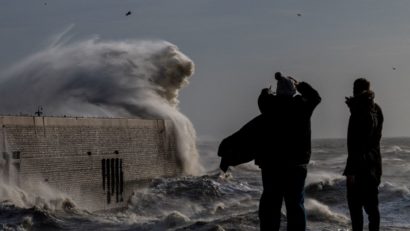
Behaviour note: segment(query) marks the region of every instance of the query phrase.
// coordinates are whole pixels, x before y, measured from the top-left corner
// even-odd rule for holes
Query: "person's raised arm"
[[[321,102],[321,98],[319,94],[312,86],[305,82],[297,82],[296,80],[295,85],[298,91],[302,96],[306,106],[307,106],[307,110],[311,113],[312,113],[316,106]]]
[[[271,107],[271,103],[273,95],[271,93],[271,89],[269,88],[266,88],[262,89],[261,93],[258,98],[258,105],[259,109],[262,114],[268,114],[270,113],[272,109]]]

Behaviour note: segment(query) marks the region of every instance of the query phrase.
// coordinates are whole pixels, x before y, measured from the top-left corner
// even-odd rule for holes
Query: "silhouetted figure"
[[[129,11],[124,15],[128,16],[132,14],[132,13],[133,12]]]
[[[311,151],[311,126],[310,119],[314,110],[321,100],[318,92],[305,82],[298,82],[290,77],[283,77],[279,72],[274,75],[277,82],[276,94],[272,94],[268,88],[263,89],[259,97],[258,102],[259,108],[262,114],[265,124],[264,130],[260,131],[263,135],[257,155],[254,162],[262,169],[263,193],[260,202],[259,210],[260,226],[262,231],[269,230],[279,230],[280,225],[282,200],[285,200],[287,214],[288,230],[295,231],[301,231],[306,229],[306,217],[304,207],[304,186],[307,173],[307,165],[310,159]]]
[[[346,97],[346,101],[351,113],[349,121],[347,138],[348,152],[347,164],[344,173],[347,183],[347,197],[350,213],[353,231],[359,231],[363,230],[363,207],[368,215],[369,225],[369,231],[378,231],[380,224],[380,216],[378,206],[378,187],[380,183],[382,172],[382,167],[380,149],[380,140],[382,135],[383,115],[380,107],[374,101],[374,93],[370,89],[370,82],[362,77],[354,81],[353,97]]]
[[[42,116],[43,114],[43,108],[40,106],[39,106],[37,111],[35,113],[36,116]]]

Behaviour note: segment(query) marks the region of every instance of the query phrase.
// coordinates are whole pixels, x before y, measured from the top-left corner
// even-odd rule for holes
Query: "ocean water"
[[[14,194],[14,200],[0,199],[0,229],[5,230],[221,230],[260,230],[257,213],[259,200],[262,190],[260,172],[257,166],[251,163],[235,167],[227,174],[221,174],[218,168],[219,160],[216,153],[220,141],[201,141],[198,145],[201,161],[206,170],[206,174],[198,177],[156,178],[145,188],[136,188],[134,195],[130,200],[127,209],[116,212],[94,213],[79,209],[70,198],[49,199],[43,195],[32,195],[33,193],[10,188],[4,185],[0,186],[0,195]],[[307,211],[308,230],[350,230],[350,222],[345,195],[345,178],[341,175],[346,161],[346,141],[341,139],[329,139],[313,141],[312,159],[309,167],[306,188],[305,206]],[[402,231],[410,229],[410,138],[389,138],[382,141],[383,174],[379,197],[380,203],[382,230]],[[283,216],[282,230],[286,230],[285,208],[282,208]],[[30,203],[22,203],[29,198],[36,198]]]

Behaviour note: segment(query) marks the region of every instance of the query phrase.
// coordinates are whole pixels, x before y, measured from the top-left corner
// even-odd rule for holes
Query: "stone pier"
[[[176,146],[171,123],[166,120],[148,120],[124,118],[81,118],[47,117],[0,116],[0,144],[4,166],[2,170],[4,177],[17,182],[23,190],[28,183],[45,182],[54,188],[71,196],[78,205],[91,211],[112,209],[125,207],[134,189],[142,183],[157,177],[168,177],[175,176],[181,173],[181,168],[178,162]]]

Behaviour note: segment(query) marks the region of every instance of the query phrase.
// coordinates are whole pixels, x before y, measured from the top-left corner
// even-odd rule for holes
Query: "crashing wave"
[[[2,73],[0,80],[0,90],[2,94],[0,101],[0,113],[7,114],[33,114],[38,105],[42,106],[44,114],[49,115],[126,117],[130,116],[147,119],[166,119],[172,121],[173,127],[171,135],[175,136],[177,141],[178,157],[184,173],[196,175],[202,173],[202,167],[199,162],[198,152],[196,146],[196,133],[192,124],[188,118],[178,110],[178,95],[181,88],[187,84],[194,70],[194,63],[174,45],[163,41],[101,41],[96,38],[67,45],[55,45],[33,55],[29,57]]]

